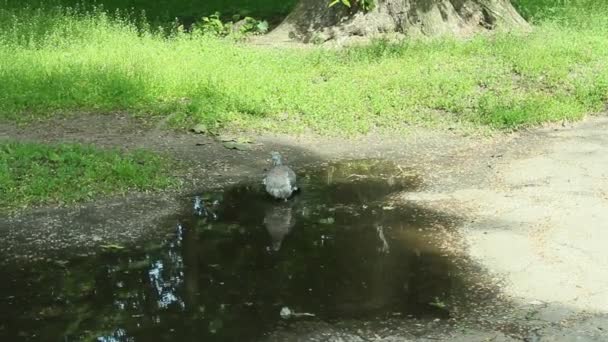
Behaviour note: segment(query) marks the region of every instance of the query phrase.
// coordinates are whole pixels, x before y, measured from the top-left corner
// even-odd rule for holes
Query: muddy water
[[[402,191],[415,190],[422,185],[419,177],[391,163],[369,160],[326,165],[299,173],[302,191],[286,203],[267,198],[260,184],[241,184],[221,192],[199,194],[209,211],[207,216],[195,216],[190,197],[182,212],[168,219],[165,225],[175,230],[165,241],[151,242],[146,248],[130,249],[119,246],[107,246],[104,252],[95,257],[60,259],[28,266],[4,263],[0,268],[0,340],[94,341],[250,341],[263,336],[279,326],[287,326],[295,320],[315,320],[334,321],[346,318],[379,319],[386,317],[448,318],[451,312],[443,303],[461,291],[461,277],[451,257],[439,249],[443,232],[449,228],[454,219],[433,210],[394,203],[390,197]]]

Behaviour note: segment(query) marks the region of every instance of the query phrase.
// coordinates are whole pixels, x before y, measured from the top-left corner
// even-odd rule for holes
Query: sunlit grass
[[[408,126],[449,126],[460,123],[498,128],[513,128],[550,121],[579,118],[601,109],[608,97],[608,47],[607,32],[608,6],[595,6],[590,14],[581,6],[572,6],[549,15],[529,4],[533,1],[520,0],[519,5],[538,25],[532,33],[488,35],[465,41],[442,39],[394,44],[379,41],[369,46],[336,51],[316,49],[281,50],[249,46],[194,34],[176,32],[169,37],[154,33],[132,22],[144,19],[118,17],[99,10],[85,12],[63,9],[40,11],[32,9],[0,10],[0,117],[16,119],[54,115],[59,112],[127,110],[140,115],[170,115],[174,124],[187,126],[196,123],[205,123],[211,128],[238,128],[286,132],[309,130],[326,134],[356,134],[378,129],[394,130]]]
[[[112,150],[100,150],[93,147],[77,145],[47,145],[32,143],[0,142],[0,211],[20,207],[43,204],[61,204],[94,199],[101,196],[125,194],[131,192],[151,191],[167,188],[177,184],[170,174],[167,161],[149,152],[140,151],[125,153]]]

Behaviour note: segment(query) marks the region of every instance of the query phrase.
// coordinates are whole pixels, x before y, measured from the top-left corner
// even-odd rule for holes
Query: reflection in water
[[[283,240],[285,237],[291,230],[294,226],[296,222],[292,207],[288,204],[275,204],[268,207],[265,214],[264,223],[272,240],[272,249],[275,251],[279,251]]]
[[[195,196],[194,203],[193,207],[195,215],[200,216],[206,216],[206,209],[205,207],[202,199],[201,196]]]
[[[390,252],[390,248],[388,242],[385,237],[383,227],[379,225],[375,227],[377,228],[376,229],[378,234],[378,237],[382,243],[382,246],[380,247],[380,251],[385,254]]]
[[[185,309],[185,303],[178,296],[175,292],[175,289],[180,287],[184,283],[183,276],[183,271],[184,265],[180,248],[182,244],[184,231],[182,226],[178,224],[177,229],[177,233],[175,239],[168,244],[167,253],[168,262],[171,264],[171,268],[166,270],[162,259],[157,259],[151,262],[150,268],[148,272],[150,283],[154,288],[159,308],[166,308],[173,304],[177,305],[180,309]]]
[[[193,207],[194,211],[194,215],[202,217],[206,217],[214,219],[217,219],[217,216],[214,211],[209,209],[205,204],[201,196],[195,196],[194,201]],[[212,205],[215,209],[219,203],[218,201],[213,201]]]
[[[102,336],[97,338],[97,342],[122,342],[126,341],[130,342],[136,340],[133,338],[129,338],[128,334],[127,333],[124,329],[116,329],[111,335],[107,336]]]
[[[387,197],[400,191],[415,188],[420,181],[393,164],[367,161],[329,165],[325,168],[302,173],[302,192],[285,204],[268,198],[262,188],[252,185],[238,185],[222,193],[208,194],[195,205],[195,213],[211,206],[218,219],[192,214],[192,201],[179,220],[175,236],[161,244],[144,250],[108,252],[97,257],[73,259],[66,266],[52,261],[22,268],[16,265],[0,266],[1,276],[15,281],[0,283],[0,341],[37,340],[44,335],[45,340],[150,341],[248,341],[267,333],[281,323],[282,308],[324,320],[382,317],[398,313],[420,317],[446,317],[450,313],[429,303],[454,295],[460,281],[452,260],[437,248],[438,234],[452,222],[447,216],[415,206],[386,207]]]

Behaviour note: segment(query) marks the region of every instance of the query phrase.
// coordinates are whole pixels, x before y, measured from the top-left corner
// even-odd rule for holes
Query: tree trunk
[[[352,36],[371,36],[387,33],[399,33],[409,36],[434,36],[447,34],[464,36],[484,30],[508,30],[527,27],[527,23],[516,11],[509,0],[375,0],[375,8],[368,12],[353,11],[340,4],[328,9],[329,0],[300,0],[296,7],[270,35],[278,40],[289,38],[306,42],[320,42]]]

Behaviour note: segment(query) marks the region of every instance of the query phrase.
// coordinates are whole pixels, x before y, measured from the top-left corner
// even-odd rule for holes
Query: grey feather
[[[298,190],[295,172],[288,166],[282,164],[282,158],[278,152],[273,152],[272,155],[273,166],[267,173],[263,181],[266,191],[274,198],[287,200],[293,193],[293,192]]]

